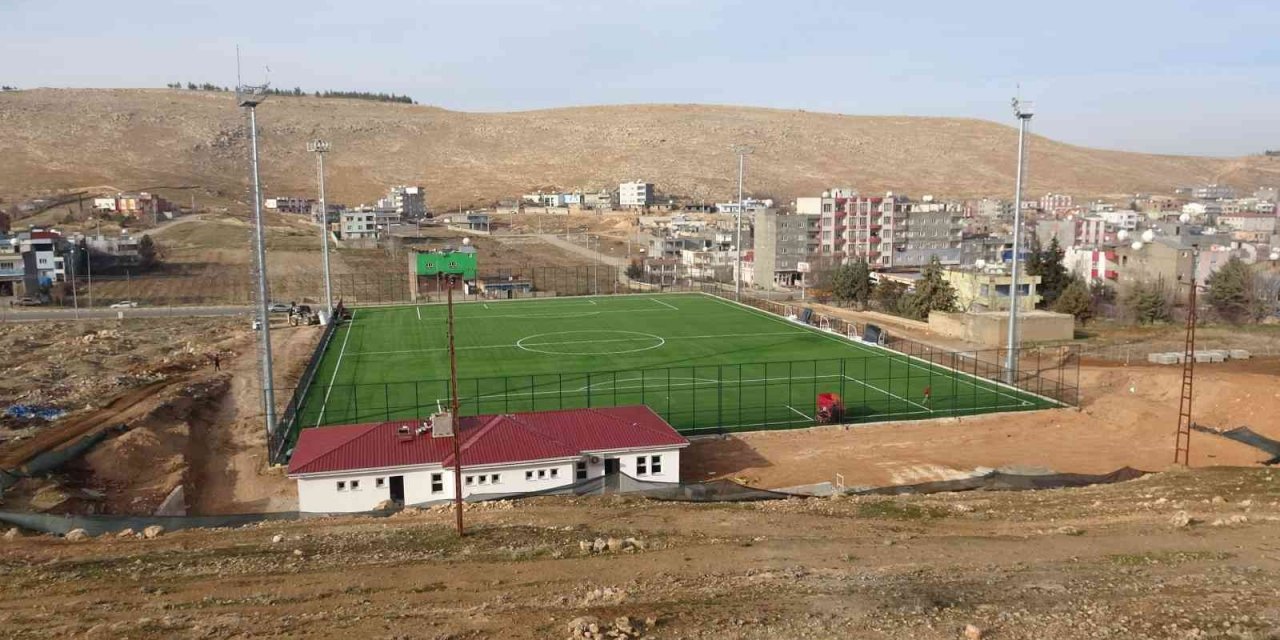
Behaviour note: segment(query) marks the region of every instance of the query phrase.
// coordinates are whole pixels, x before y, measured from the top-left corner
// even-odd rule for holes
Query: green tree
[[[638,280],[643,277],[644,271],[642,267],[638,261],[632,261],[626,268],[625,273],[627,277],[633,280]]]
[[[831,280],[831,290],[834,297],[842,303],[855,302],[865,307],[871,296],[873,285],[868,264],[863,259],[853,263],[841,265],[834,270]]]
[[[1039,292],[1044,307],[1051,308],[1055,300],[1071,282],[1071,277],[1064,264],[1065,253],[1055,235],[1047,247],[1042,247],[1036,237],[1032,236],[1031,246],[1027,258],[1027,275],[1040,277]]]
[[[956,291],[943,277],[943,269],[939,260],[935,255],[922,272],[922,277],[916,284],[914,293],[904,298],[901,309],[907,316],[920,320],[926,320],[931,311],[941,311],[950,312],[956,310]]]
[[[1262,306],[1256,296],[1257,289],[1255,275],[1247,265],[1237,257],[1233,256],[1218,270],[1207,278],[1206,283],[1208,289],[1206,298],[1209,305],[1220,317],[1234,324],[1255,320],[1259,317]]]
[[[139,241],[138,250],[141,268],[146,269],[150,269],[158,264],[158,253],[156,245],[149,235],[144,234]]]
[[[1052,310],[1057,312],[1073,315],[1082,326],[1094,316],[1094,303],[1088,286],[1082,278],[1075,278],[1066,287],[1053,303]]]
[[[1151,324],[1168,321],[1172,319],[1170,298],[1162,280],[1157,280],[1153,282],[1137,282],[1131,287],[1124,299],[1123,304],[1136,321],[1141,324]]]
[[[890,280],[882,280],[874,287],[873,294],[873,299],[880,310],[891,313],[900,313],[900,303],[906,296],[906,292],[907,286],[901,282]]]

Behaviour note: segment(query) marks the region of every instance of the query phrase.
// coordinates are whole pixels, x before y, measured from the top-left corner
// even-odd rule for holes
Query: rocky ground
[[[508,638],[634,637],[665,638],[1280,638],[1280,486],[1272,469],[1217,469],[1157,474],[1124,484],[1032,493],[983,493],[909,497],[874,497],[725,504],[662,503],[635,498],[551,498],[470,507],[466,513],[469,536],[456,538],[449,509],[411,512],[387,518],[337,518],[219,530],[70,541],[51,537],[8,536],[0,544],[0,625],[6,637],[230,638],[239,637]]]

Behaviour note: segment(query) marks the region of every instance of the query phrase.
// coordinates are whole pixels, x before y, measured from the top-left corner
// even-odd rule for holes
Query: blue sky
[[[268,65],[273,86],[387,91],[408,94],[421,103],[468,111],[509,111],[576,105],[649,102],[737,104],[857,114],[964,116],[1014,123],[1007,105],[1017,86],[1038,105],[1034,131],[1074,144],[1160,153],[1239,155],[1280,147],[1280,2],[1222,0],[1217,2],[1119,0],[1058,2],[796,0],[782,1],[680,0],[573,2],[567,0],[301,1],[0,0],[0,83],[25,87],[160,87],[173,80],[234,84],[234,46],[241,44],[247,80],[261,80]]]

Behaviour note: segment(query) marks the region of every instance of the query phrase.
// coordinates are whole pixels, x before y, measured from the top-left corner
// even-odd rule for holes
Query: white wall
[[[575,465],[579,460],[587,462],[587,478],[603,476],[606,459],[618,458],[621,472],[639,479],[657,482],[679,482],[679,448],[638,453],[619,453],[593,454],[601,461],[590,463],[591,454],[580,458],[511,465],[496,465],[463,467],[463,498],[542,491],[578,482]],[[454,470],[434,466],[403,470],[364,471],[301,477],[297,478],[300,511],[315,513],[343,513],[368,511],[390,498],[391,477],[398,475],[404,477],[404,498],[407,505],[454,499]],[[432,492],[432,477],[435,473],[440,475],[441,492]],[[652,456],[659,456],[661,471],[654,474],[651,469]],[[645,456],[645,473],[640,474],[636,457]],[[358,488],[352,489],[352,481],[358,482]],[[345,484],[343,490],[338,488],[339,481]],[[496,484],[492,481],[495,474],[499,477]],[[467,476],[472,478],[471,484],[466,483]]]

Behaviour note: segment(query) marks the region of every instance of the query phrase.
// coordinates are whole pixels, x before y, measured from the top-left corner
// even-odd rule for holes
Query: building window
[[[636,459],[636,475],[647,475],[647,460],[645,456],[637,456]]]
[[[350,487],[352,491],[356,491],[360,489],[360,484],[359,480],[351,480],[350,483]]]
[[[500,484],[500,474],[490,474],[490,484]]]
[[[487,484],[488,479],[488,475],[480,474],[482,475],[478,476],[477,483],[481,485],[483,485]]]
[[[346,481],[337,481],[336,485],[338,491],[346,491],[347,487]]]
[[[545,469],[541,469],[537,471],[537,476],[539,480],[544,479],[545,479],[547,473]]]
[[[434,494],[443,493],[443,480],[442,473],[433,473],[431,476],[431,492]]]
[[[575,466],[575,474],[577,480],[583,480],[587,479],[587,463],[584,461],[578,461]]]
[[[380,477],[375,479],[375,488],[380,489],[385,488],[385,478]]]
[[[553,468],[549,470],[549,476],[554,479],[558,477],[558,468]]]
[[[469,486],[473,485],[475,481],[475,477],[473,476],[466,476],[465,475],[464,480],[465,485]]]
[[[534,477],[534,472],[531,470],[525,472],[525,477],[526,481],[532,481]]]
[[[659,474],[662,472],[661,461],[661,455],[653,455],[650,459],[650,472],[653,474]]]

